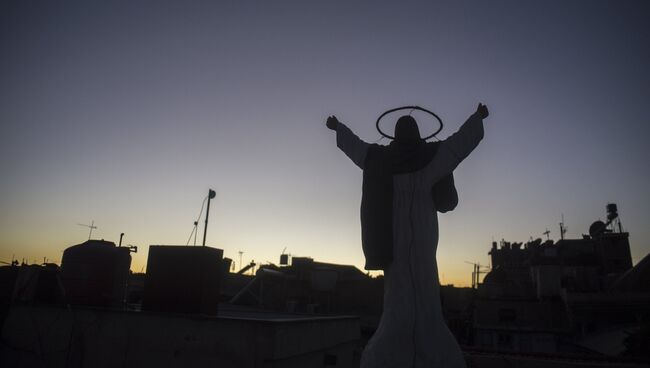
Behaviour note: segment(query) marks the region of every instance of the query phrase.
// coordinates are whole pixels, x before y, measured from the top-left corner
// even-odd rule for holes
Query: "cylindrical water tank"
[[[115,307],[120,308],[124,306],[131,259],[129,247],[116,247],[113,242],[101,240],[89,240],[83,243],[69,247],[64,251],[61,266],[61,278],[64,288],[67,302],[71,304],[96,306]]]
[[[607,213],[617,213],[617,205],[614,203],[608,203],[606,207]]]

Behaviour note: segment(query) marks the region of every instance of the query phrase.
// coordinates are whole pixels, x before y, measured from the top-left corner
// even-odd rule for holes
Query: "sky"
[[[0,15],[0,260],[60,261],[64,248],[88,240],[88,229],[77,224],[96,223],[92,238],[118,241],[139,246],[131,264],[134,271],[145,270],[148,245],[185,245],[209,187],[218,193],[211,203],[207,245],[223,249],[225,256],[242,262],[278,263],[281,252],[363,268],[359,219],[362,172],[336,147],[335,135],[323,125],[327,116],[335,115],[366,141],[386,144],[375,129],[375,119],[388,108],[418,104],[437,113],[445,123],[440,140],[455,132],[481,101],[490,109],[483,142],[454,172],[460,200],[456,211],[440,215],[440,238],[437,253],[441,283],[470,284],[472,268],[466,261],[487,264],[492,240],[524,241],[542,236],[548,228],[552,239],[558,239],[562,214],[570,237],[580,237],[594,220],[604,219],[606,203],[617,202],[624,230],[629,231],[634,264],[650,252],[649,137],[650,59],[650,4],[646,1],[301,1],[2,1]],[[416,114],[423,135],[436,129],[433,120]],[[383,121],[390,133],[396,117]]]

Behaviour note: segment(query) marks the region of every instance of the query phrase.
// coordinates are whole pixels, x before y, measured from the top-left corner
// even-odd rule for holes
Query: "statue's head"
[[[395,128],[395,132],[394,136],[396,141],[400,143],[408,143],[417,142],[421,141],[421,138],[418,126],[416,121],[411,115],[406,115],[399,118],[396,124]]]

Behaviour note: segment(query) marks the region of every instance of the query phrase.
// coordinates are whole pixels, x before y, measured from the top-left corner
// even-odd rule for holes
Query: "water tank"
[[[607,218],[610,222],[611,221],[615,219],[618,217],[617,206],[615,203],[608,203],[606,209],[607,207]]]
[[[127,283],[131,261],[130,249],[126,247],[116,247],[113,242],[101,240],[89,240],[83,243],[69,247],[64,251],[61,266],[61,281],[65,291],[66,301],[71,304],[82,305],[124,308]]]
[[[617,205],[614,203],[608,203],[606,207],[607,213],[617,213]]]
[[[216,315],[218,311],[218,305],[220,297],[220,282],[224,269],[222,261],[223,250],[204,246],[199,247],[183,246],[169,246],[151,245],[149,249],[145,282],[143,296],[142,310],[147,311]]]

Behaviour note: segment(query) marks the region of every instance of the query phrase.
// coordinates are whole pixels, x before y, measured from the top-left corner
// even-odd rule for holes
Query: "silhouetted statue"
[[[451,174],[461,161],[467,157],[483,138],[483,119],[489,115],[486,105],[479,104],[477,109],[457,132],[442,142],[427,143],[421,139],[416,121],[410,116],[402,116],[396,124],[394,140],[387,146],[365,143],[334,116],[328,117],[326,125],[337,133],[337,146],[359,167],[364,170],[361,212],[362,242],[366,262],[365,269],[384,269],[384,298],[383,313],[377,330],[366,346],[361,361],[361,368],[380,367],[465,367],[465,362],[458,344],[444,322],[440,300],[436,255],[438,236],[437,212],[452,210],[457,205],[457,195]]]

